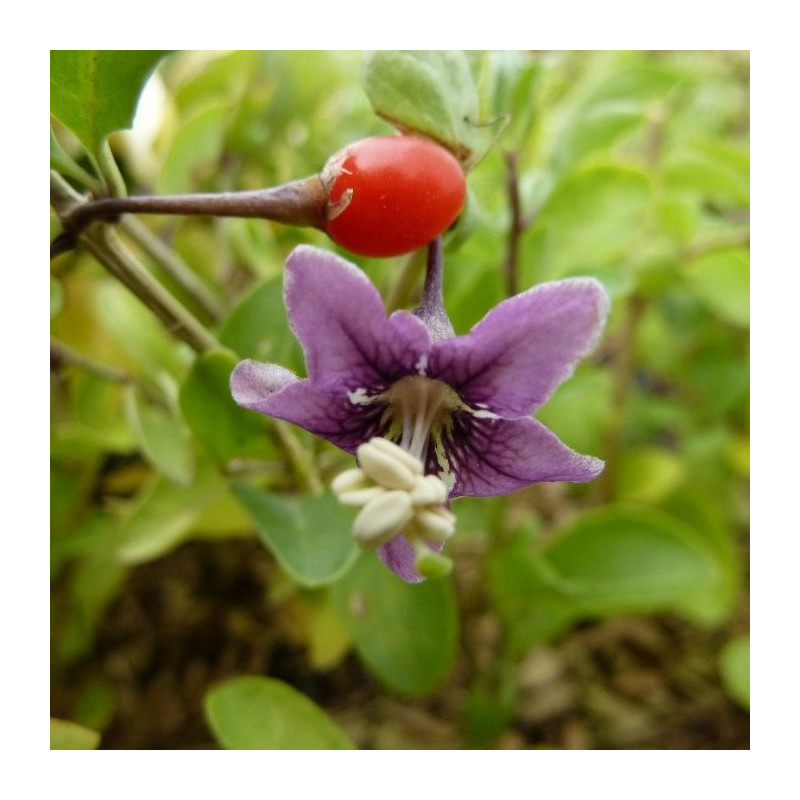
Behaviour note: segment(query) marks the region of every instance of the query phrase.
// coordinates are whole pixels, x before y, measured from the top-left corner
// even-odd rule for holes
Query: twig
[[[518,180],[518,160],[517,153],[513,151],[507,151],[504,155],[507,171],[506,183],[511,213],[511,220],[509,228],[506,256],[504,266],[507,296],[512,296],[518,293],[518,266],[519,240],[526,227],[522,214]]]
[[[104,198],[83,203],[61,219],[65,229],[77,234],[95,220],[115,221],[121,214],[130,213],[180,215],[223,216],[267,219],[288,224],[324,229],[325,219],[326,194],[320,177],[316,175],[268,189],[250,191],[162,196],[137,196]]]
[[[624,315],[618,348],[613,366],[612,378],[613,382],[612,399],[613,417],[610,421],[606,433],[604,450],[605,468],[597,483],[598,490],[603,504],[613,500],[617,481],[620,458],[623,449],[626,412],[634,376],[635,356],[635,339],[638,326],[646,305],[644,298],[634,295],[629,298],[624,310]]]

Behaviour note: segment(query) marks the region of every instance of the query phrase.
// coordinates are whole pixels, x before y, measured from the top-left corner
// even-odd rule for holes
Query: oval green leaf
[[[707,254],[693,261],[686,266],[685,277],[694,293],[713,311],[727,321],[745,327],[750,325],[750,253],[744,248],[734,248]]]
[[[266,433],[270,423],[263,415],[241,408],[233,401],[230,390],[230,376],[238,361],[230,351],[217,350],[205,353],[196,360],[180,391],[179,401],[184,418],[191,430],[212,456],[223,463],[233,457],[249,454],[251,447],[266,440]]]
[[[74,132],[92,154],[96,154],[103,140],[112,132],[131,127],[139,96],[147,78],[161,58],[169,51],[127,50],[97,50],[93,51],[51,50],[50,55],[50,112]]]
[[[602,164],[576,170],[558,182],[541,210],[520,262],[523,269],[523,285],[530,285],[539,281],[579,274],[590,274],[609,267],[611,277],[620,272],[619,263],[628,257],[631,243],[645,222],[651,190],[650,180],[644,171],[614,164]]]
[[[417,584],[407,584],[387,569],[373,552],[364,554],[343,580],[335,585],[334,594],[339,612],[360,656],[373,673],[392,690],[409,697],[418,697],[430,693],[443,681],[452,667],[456,651],[458,623],[455,597],[452,585],[448,579],[433,579]]]
[[[245,676],[232,679],[210,691],[205,697],[204,706],[207,721],[216,739],[225,749],[238,750],[282,749],[293,750],[323,750],[356,749],[352,741],[322,710],[304,695],[283,682],[265,677]]]
[[[158,471],[173,482],[181,486],[190,486],[194,473],[194,460],[190,436],[183,422],[171,409],[147,402],[142,393],[137,387],[131,386],[126,393],[125,406],[128,418],[144,457]]]
[[[364,86],[369,99],[376,113],[402,129],[417,132],[437,140],[462,157],[479,148],[479,134],[485,135],[487,130],[476,127],[478,119],[478,94],[468,57],[464,51],[387,51],[368,51],[364,63]]]
[[[339,577],[351,566],[358,553],[351,532],[354,514],[341,506],[333,495],[284,497],[262,491],[247,483],[237,482],[232,487],[235,496],[252,517],[261,540],[288,573],[305,587],[316,587],[330,583]]]
[[[608,508],[580,516],[575,523],[555,539],[546,550],[546,558],[560,577],[563,589],[582,613],[593,615],[641,612],[667,608],[679,603],[684,595],[716,581],[716,565],[700,537],[681,521],[654,511],[642,509]]]

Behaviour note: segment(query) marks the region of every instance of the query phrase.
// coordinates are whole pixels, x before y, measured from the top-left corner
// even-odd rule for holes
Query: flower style
[[[298,425],[352,454],[377,437],[393,442],[420,461],[425,476],[438,476],[447,488],[450,497],[500,495],[543,481],[586,482],[602,472],[603,461],[571,450],[531,415],[572,372],[577,361],[595,345],[609,308],[606,292],[595,279],[577,278],[542,284],[500,303],[465,335],[455,336],[441,304],[441,253],[438,269],[429,267],[423,301],[415,313],[397,310],[388,317],[378,291],[360,269],[337,256],[309,246],[300,246],[288,257],[285,274],[285,300],[290,323],[305,352],[308,376],[303,380],[281,366],[246,360],[238,364],[231,377],[232,395],[239,405]],[[420,548],[399,532],[381,543],[378,552],[385,564],[407,582],[423,580],[416,567]],[[427,541],[430,551],[440,551],[443,542]],[[430,258],[438,257],[433,245]]]

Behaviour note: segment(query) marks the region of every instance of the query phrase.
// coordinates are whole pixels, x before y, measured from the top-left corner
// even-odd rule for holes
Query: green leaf
[[[123,358],[121,366],[130,366],[133,373],[145,375],[159,383],[164,372],[174,376],[183,376],[192,353],[182,345],[176,346],[175,340],[147,307],[127,289],[116,280],[104,278],[93,287],[93,294],[91,298],[92,312],[96,315],[100,330],[94,330],[93,335],[118,347]]]
[[[542,280],[595,272],[611,267],[611,274],[620,273],[620,263],[629,256],[630,244],[644,223],[651,189],[647,175],[642,171],[613,164],[604,164],[584,168],[570,174],[558,183],[540,211],[521,260],[523,285],[532,285]]]
[[[101,50],[90,51],[52,50],[50,54],[50,112],[75,133],[92,154],[96,154],[103,140],[112,132],[131,127],[139,95],[147,78],[158,62],[168,51],[133,50],[129,51]]]
[[[563,139],[559,140],[559,165],[576,164],[591,153],[604,149],[609,149],[625,136],[640,128],[645,122],[646,118],[644,109],[636,103],[615,101],[596,104],[584,109],[577,115]]]
[[[115,549],[119,543],[117,518],[108,512],[94,511],[68,539],[63,539],[53,547],[54,559],[76,557],[75,562],[70,565],[68,586],[65,594],[52,596],[58,599],[58,604],[51,609],[51,626],[58,634],[53,641],[53,653],[61,662],[70,663],[86,655],[94,642],[98,624],[109,605],[118,594],[127,570],[117,561]]]
[[[560,386],[555,393],[537,413],[536,417],[561,437],[567,444],[580,452],[599,453],[603,445],[603,439],[612,414],[612,377],[609,371],[590,367],[582,367],[571,379]]]
[[[264,750],[289,749],[294,750],[357,749],[349,737],[316,705],[304,695],[285,683],[271,678],[252,676],[243,676],[228,681],[210,691],[205,697],[204,708],[207,721],[215,737],[225,749],[240,750]]]
[[[226,105],[216,105],[203,110],[181,127],[171,146],[160,171],[157,190],[161,194],[176,194],[185,192],[196,191],[204,171],[216,167],[222,150],[226,128],[230,120],[230,108]]]
[[[175,483],[181,486],[187,486],[191,483],[194,473],[194,460],[190,436],[181,419],[169,409],[147,402],[142,393],[137,387],[132,386],[126,391],[125,405],[128,418],[143,454],[149,463],[158,471]]]
[[[493,606],[506,625],[508,633],[508,646],[511,658],[520,658],[534,645],[550,641],[567,629],[578,616],[578,610],[573,602],[558,585],[558,577],[554,576],[546,563],[527,539],[518,535],[510,544],[493,550],[487,562],[487,576]]]
[[[122,538],[118,552],[119,561],[126,564],[137,564],[157,558],[165,554],[184,541],[203,512],[214,502],[220,499],[228,488],[212,465],[202,462],[198,464],[194,483],[186,489],[159,477],[146,489],[123,525]]]
[[[702,541],[689,526],[674,518],[651,510],[610,507],[583,515],[551,542],[546,551],[546,558],[561,580],[563,589],[583,614],[598,615],[629,613],[655,610],[673,606],[687,593],[708,584],[716,578],[715,565]]]
[[[635,448],[629,448],[623,453],[617,478],[617,498],[624,502],[639,503],[653,505],[659,503],[676,488],[684,476],[685,466],[677,455],[665,448],[652,446],[642,446]]]
[[[467,56],[463,51],[385,51],[367,51],[364,63],[364,80],[365,90],[376,113],[402,129],[417,132],[437,140],[463,157],[480,148],[480,140],[485,138],[486,130],[476,127],[478,120],[478,94]]]
[[[423,696],[433,691],[451,671],[456,652],[458,622],[455,596],[452,585],[448,579],[433,579],[417,584],[407,584],[387,569],[373,552],[364,554],[341,582],[334,585],[334,595],[340,614],[360,656],[373,673],[392,690],[409,697]]]
[[[749,252],[744,248],[734,248],[709,253],[691,262],[686,266],[684,274],[693,292],[712,310],[728,321],[746,327],[750,324],[750,261]]]
[[[717,567],[717,579],[685,594],[677,606],[680,611],[698,624],[712,626],[724,624],[735,611],[740,597],[742,578],[741,554],[734,527],[729,521],[726,501],[700,482],[694,482],[692,486],[671,497],[664,510],[689,524],[707,549]]]
[[[234,457],[251,453],[253,447],[265,443],[270,422],[267,418],[254,412],[241,408],[233,401],[230,390],[230,376],[238,361],[230,351],[217,350],[208,352],[197,358],[180,390],[179,401],[184,418],[192,431],[213,457],[224,463]]]
[[[240,482],[233,484],[233,493],[254,520],[260,538],[290,575],[304,586],[315,587],[330,583],[342,575],[354,562],[357,552],[351,532],[354,513],[341,506],[333,495],[284,497],[264,492],[247,483]]]
[[[663,170],[664,181],[667,187],[691,192],[724,204],[741,207],[748,207],[750,198],[749,171],[749,160],[745,169],[738,163],[732,162],[727,153],[721,153],[715,149],[705,146],[678,151],[666,160]]]
[[[101,738],[99,733],[69,721],[50,718],[50,750],[65,749],[97,749]]]
[[[750,641],[749,636],[742,636],[728,642],[720,653],[719,666],[724,686],[730,697],[746,709],[750,709]]]
[[[288,324],[283,297],[283,282],[281,278],[272,278],[256,285],[243,297],[230,313],[220,332],[219,341],[242,357],[276,363],[298,372],[302,370],[304,363],[302,351]]]

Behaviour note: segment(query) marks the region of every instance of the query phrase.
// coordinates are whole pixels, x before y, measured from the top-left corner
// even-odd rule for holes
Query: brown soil
[[[457,576],[463,611],[461,652],[449,683],[426,701],[406,701],[389,695],[351,654],[334,668],[321,673],[311,668],[303,644],[293,644],[279,606],[267,600],[277,572],[268,554],[256,541],[188,543],[166,558],[131,570],[121,593],[102,619],[92,653],[66,669],[53,666],[51,712],[53,716],[73,719],[84,688],[92,683],[110,687],[114,709],[100,745],[105,749],[211,749],[217,747],[203,719],[202,697],[213,684],[242,673],[269,675],[290,683],[326,709],[362,748],[397,749],[518,748],[551,747],[562,749],[749,749],[749,716],[725,696],[716,669],[717,653],[730,632],[707,632],[673,616],[614,619],[577,629],[554,645],[533,650],[515,669],[518,692],[493,742],[478,742],[465,735],[464,711],[470,677],[492,663],[498,625],[467,577]]]

